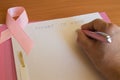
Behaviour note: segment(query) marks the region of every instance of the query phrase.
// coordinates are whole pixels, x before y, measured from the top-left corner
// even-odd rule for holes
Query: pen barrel
[[[82,30],[87,36],[93,39],[100,40],[98,41],[104,42],[111,43],[111,38],[108,34],[101,32],[94,32],[87,30]]]

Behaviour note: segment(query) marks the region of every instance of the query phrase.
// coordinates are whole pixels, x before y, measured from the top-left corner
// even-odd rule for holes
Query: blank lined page
[[[81,25],[91,21],[97,18],[101,18],[99,14],[100,13],[90,13],[92,14],[88,14],[77,16],[71,17],[58,19],[45,21],[30,23],[29,23],[25,29],[25,31],[30,37],[33,41],[34,42],[34,46],[29,55],[28,56],[13,37],[12,40],[14,52],[14,55],[16,67],[17,74],[18,80],[21,80],[20,68],[20,64],[18,59],[18,55],[17,55],[19,51],[22,51],[25,62],[26,63],[27,71],[30,80],[101,80],[103,79],[93,66],[87,57],[82,51],[76,42],[76,39],[77,35],[75,31],[80,28]]]

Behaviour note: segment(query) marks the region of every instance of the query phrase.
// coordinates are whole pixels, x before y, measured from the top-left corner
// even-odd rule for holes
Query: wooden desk
[[[26,9],[29,16],[29,20],[32,21],[46,20],[51,19],[65,17],[77,15],[88,13],[95,12],[106,12],[109,17],[113,23],[119,24],[120,26],[120,0],[92,0],[94,1],[86,0],[27,0],[29,1],[22,0],[18,0],[14,1],[10,0],[6,1],[7,0],[3,1],[5,0],[1,1],[0,2],[0,23],[5,23],[6,12],[9,7],[18,6],[24,6]]]

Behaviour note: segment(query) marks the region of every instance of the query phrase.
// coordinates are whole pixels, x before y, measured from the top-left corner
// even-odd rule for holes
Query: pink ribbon
[[[0,39],[0,43],[1,43],[9,39],[13,36],[19,43],[23,49],[24,49],[26,53],[29,53],[33,46],[33,42],[32,41],[29,37],[24,31],[25,30],[23,30],[28,23],[28,19],[25,9],[22,7],[12,7],[14,8],[9,8],[7,12],[6,23],[6,24],[8,28],[9,29],[4,30],[1,34]],[[18,17],[15,21],[14,17]]]

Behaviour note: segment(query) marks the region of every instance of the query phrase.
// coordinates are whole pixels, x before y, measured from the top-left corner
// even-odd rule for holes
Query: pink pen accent
[[[112,42],[111,37],[107,34],[103,32],[94,32],[87,30],[82,30],[86,35],[92,38],[100,41],[103,42],[111,43]]]

